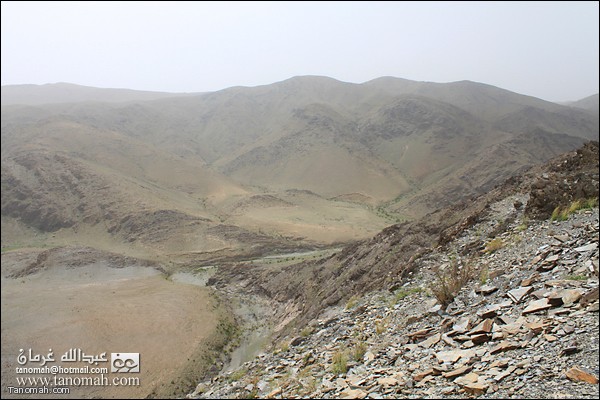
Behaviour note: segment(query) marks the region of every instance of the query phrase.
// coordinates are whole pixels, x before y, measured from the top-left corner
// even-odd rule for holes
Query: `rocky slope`
[[[484,218],[494,218],[491,208],[492,204],[516,193],[526,194],[532,199],[523,205],[526,218],[548,218],[557,206],[568,206],[578,197],[598,197],[598,142],[591,142],[578,150],[564,154],[541,166],[534,167],[526,173],[513,177],[482,196],[465,200],[450,207],[440,209],[417,221],[390,226],[374,237],[351,245],[327,259],[279,268],[275,266],[259,266],[243,264],[222,267],[209,283],[218,287],[237,285],[259,295],[264,295],[274,300],[278,304],[290,304],[282,310],[281,319],[293,320],[294,324],[302,326],[315,317],[326,307],[346,302],[354,295],[362,295],[370,291],[383,288],[392,289],[402,285],[403,280],[416,266],[416,261],[424,254],[440,245],[446,245],[466,229]],[[462,253],[466,254],[484,248],[487,237],[476,237]],[[494,234],[500,234],[516,217],[516,210],[498,225]]]
[[[547,208],[567,207],[582,197],[598,197],[598,143],[590,143],[576,152],[568,153],[499,186],[485,196],[430,215],[424,222],[390,227],[372,240],[349,247],[325,261],[293,266],[286,271],[276,271],[271,268],[232,268],[211,281],[216,287],[249,291],[279,301],[278,319],[292,321],[265,352],[236,371],[225,373],[199,385],[188,397],[213,398],[265,397],[270,398],[395,398],[400,397],[423,398],[482,396],[488,398],[598,398],[599,322],[598,318],[598,206],[574,212],[564,219],[551,220]],[[299,278],[286,283],[285,278],[292,275],[291,268]]]

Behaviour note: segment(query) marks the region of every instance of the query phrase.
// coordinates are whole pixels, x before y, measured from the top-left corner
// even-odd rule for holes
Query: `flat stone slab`
[[[534,288],[531,286],[528,286],[524,287],[519,287],[519,288],[508,291],[507,294],[512,301],[516,304],[520,302],[530,293],[534,291]]]
[[[483,295],[488,295],[498,290],[498,287],[496,286],[489,285],[485,285],[475,289],[476,293],[480,293]]]
[[[498,311],[502,308],[502,305],[498,304],[493,304],[495,305],[490,305],[483,308],[477,311],[477,314],[483,318],[492,318],[496,316],[497,316]]]
[[[541,311],[547,309],[551,307],[551,305],[548,299],[546,298],[541,298],[543,299],[532,301],[531,301],[523,311],[522,314],[534,313],[535,312]]]
[[[461,367],[454,370],[442,373],[442,376],[449,379],[453,379],[459,376],[469,372],[472,370],[472,366],[471,366],[466,365]]]
[[[490,333],[492,330],[493,325],[494,321],[493,319],[486,319],[480,323],[469,332],[469,335],[472,335],[486,333]]]
[[[472,358],[475,354],[475,350],[451,350],[449,351],[441,351],[434,354],[440,363],[449,362],[453,363],[457,361],[461,358]]]
[[[591,373],[584,370],[578,367],[573,367],[566,372],[566,376],[570,379],[576,381],[586,382],[592,384],[598,384],[599,381],[597,377]]]
[[[508,341],[504,341],[491,348],[489,353],[494,354],[515,349],[521,346],[517,343]]]
[[[591,251],[595,250],[598,246],[598,244],[596,243],[590,243],[590,244],[575,248],[574,250],[578,252],[584,252]]]

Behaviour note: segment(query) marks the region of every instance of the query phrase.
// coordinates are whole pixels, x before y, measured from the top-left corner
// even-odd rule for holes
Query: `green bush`
[[[413,294],[415,294],[420,293],[424,291],[424,289],[420,287],[414,287],[410,288],[402,288],[396,291],[394,297],[394,302],[392,303],[396,304],[405,298]]]
[[[554,210],[551,216],[551,221],[563,221],[567,220],[570,215],[580,210],[590,209],[598,206],[598,197],[593,198],[573,200],[570,205],[562,207],[558,205]]]
[[[361,361],[362,360],[367,349],[367,344],[364,342],[360,342],[356,344],[355,345],[352,350],[352,359],[357,362]]]
[[[347,372],[347,368],[348,356],[343,352],[337,351],[339,352],[334,353],[332,360],[331,371],[335,374],[342,374]]]
[[[568,275],[564,277],[566,278],[564,279],[569,280],[583,281],[588,279],[587,276],[583,275]]]

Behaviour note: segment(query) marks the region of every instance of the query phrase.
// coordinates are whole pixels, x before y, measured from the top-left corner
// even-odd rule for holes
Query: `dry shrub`
[[[463,287],[476,276],[476,272],[472,262],[468,262],[462,265],[460,261],[455,258],[453,258],[447,268],[443,270],[440,268],[434,269],[435,279],[428,287],[444,309],[452,302],[462,287]]]

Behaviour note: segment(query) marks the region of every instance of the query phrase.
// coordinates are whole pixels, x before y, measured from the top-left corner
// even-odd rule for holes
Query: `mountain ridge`
[[[415,91],[420,86],[433,87],[446,85],[461,86],[468,86],[477,85],[481,87],[486,87],[490,90],[499,90],[511,93],[517,93],[488,84],[469,80],[464,80],[447,82],[417,81],[391,76],[383,76],[359,83],[346,82],[331,77],[320,75],[298,75],[278,82],[253,86],[238,85],[210,92],[168,92],[130,89],[126,88],[105,88],[66,82],[62,82],[39,84],[18,84],[2,85],[2,105],[16,104],[27,105],[36,105],[52,103],[62,103],[82,101],[104,101],[90,96],[85,100],[78,99],[65,101],[54,98],[47,103],[39,99],[58,94],[51,94],[54,89],[73,92],[77,90],[83,91],[101,93],[115,92],[115,96],[132,97],[129,99],[112,101],[140,101],[157,99],[167,97],[195,96],[226,91],[234,91],[242,89],[257,89],[269,87],[273,85],[290,86],[309,81],[317,81],[354,86],[371,86],[386,87],[400,84],[405,87],[413,87]],[[518,94],[521,95],[553,104],[568,105],[585,109],[591,107],[584,104],[597,104],[597,93],[578,100],[561,102],[553,102],[539,99],[534,96]],[[18,102],[15,98],[28,98],[22,102]],[[45,96],[43,92],[50,92]],[[23,91],[27,93],[18,93]],[[136,93],[139,97],[135,97]]]
[[[588,112],[551,103],[471,81],[446,84],[410,81],[397,78],[380,78],[361,84],[345,83],[328,77],[300,76],[273,84],[249,88],[235,87],[194,96],[162,98],[124,103],[96,103],[84,102],[38,105],[2,105],[3,204],[11,204],[9,215],[18,222],[31,220],[13,206],[18,193],[38,193],[40,214],[55,221],[64,203],[77,205],[82,198],[65,199],[51,184],[63,178],[48,176],[48,180],[18,179],[17,170],[3,166],[14,165],[16,155],[41,150],[50,156],[41,164],[31,158],[25,176],[54,173],[50,162],[54,153],[70,161],[63,165],[85,165],[85,170],[103,181],[107,175],[115,178],[123,192],[118,212],[105,213],[106,204],[87,205],[97,214],[87,219],[108,238],[126,230],[119,229],[119,221],[134,213],[138,204],[150,204],[150,210],[165,210],[210,220],[212,224],[239,225],[240,238],[253,236],[240,232],[267,233],[279,249],[283,237],[292,246],[304,243],[309,248],[368,237],[393,222],[418,218],[436,208],[482,192],[522,168],[598,138],[598,115]],[[201,224],[187,227],[180,251],[193,253],[239,247],[243,244],[207,232],[223,232]],[[141,251],[163,252],[171,241],[161,228],[152,241],[144,243],[135,235],[127,239]],[[280,200],[259,205],[255,197],[251,207],[236,207],[256,195],[269,195]],[[102,190],[92,185],[82,196],[91,202],[102,203]],[[319,197],[289,195],[289,190],[309,190]],[[73,232],[60,231],[68,236],[87,224],[80,221],[68,225]],[[108,217],[110,231],[98,223]],[[45,222],[39,226],[64,226]],[[11,235],[3,233],[3,245]],[[275,205],[293,203],[293,208]],[[58,164],[56,171],[66,171]],[[14,185],[27,186],[12,190]]]
[[[173,93],[153,91],[146,91],[121,88],[102,88],[75,84],[64,82],[58,82],[39,85],[34,84],[2,85],[1,90],[1,105],[7,105],[11,104],[30,105],[57,104],[62,103],[72,103],[85,101],[94,102],[130,102],[151,100],[168,97],[178,97],[194,95],[198,95],[198,93]]]

